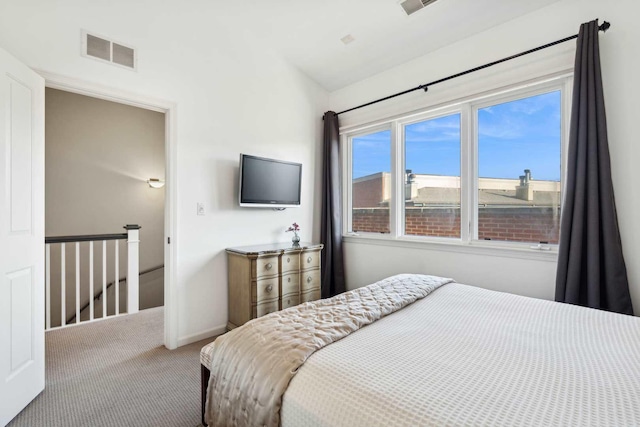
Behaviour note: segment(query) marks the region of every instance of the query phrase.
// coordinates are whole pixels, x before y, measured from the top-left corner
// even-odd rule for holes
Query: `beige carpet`
[[[141,311],[136,314],[54,331],[46,333],[46,389],[10,423],[10,427],[26,426],[31,427],[116,426],[200,426],[200,376],[199,349],[213,339],[201,341],[169,352],[163,345],[163,307]]]

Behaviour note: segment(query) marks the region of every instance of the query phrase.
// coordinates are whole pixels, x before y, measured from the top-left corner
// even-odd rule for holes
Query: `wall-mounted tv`
[[[300,207],[302,164],[260,157],[244,154],[240,154],[239,200],[240,206],[249,207],[266,207],[277,208]]]

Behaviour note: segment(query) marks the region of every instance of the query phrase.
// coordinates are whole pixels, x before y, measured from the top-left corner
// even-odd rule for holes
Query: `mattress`
[[[314,353],[297,372],[284,395],[281,412],[281,426],[440,426],[445,425],[538,426],[640,426],[640,318],[491,291],[455,283],[442,287],[426,297]]]
[[[205,367],[210,370],[211,368],[211,363],[213,355],[213,351],[214,343],[213,341],[202,348],[200,352],[200,363]]]

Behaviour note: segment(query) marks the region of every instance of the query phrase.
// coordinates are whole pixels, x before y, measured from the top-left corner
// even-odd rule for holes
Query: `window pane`
[[[483,240],[492,240],[557,243],[559,235],[561,188],[561,91],[557,91],[478,109],[478,146],[479,164],[478,193],[478,239]]]
[[[391,192],[391,181],[390,177],[391,163],[391,131],[387,130],[356,137],[352,139],[352,226],[352,232],[367,232],[390,233],[390,217],[389,213]]]
[[[447,116],[428,120],[405,126],[405,162],[406,170],[404,175],[405,187],[405,235],[412,235],[460,238],[460,113]]]

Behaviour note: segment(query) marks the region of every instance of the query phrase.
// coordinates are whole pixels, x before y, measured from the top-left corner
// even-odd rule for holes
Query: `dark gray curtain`
[[[339,130],[338,117],[335,112],[329,111],[324,114],[324,141],[322,199],[321,234],[321,241],[324,245],[322,260],[322,298],[327,298],[345,291],[345,285],[342,240],[342,221],[340,171],[341,167],[340,163]]]
[[[617,219],[612,182],[598,42],[598,24],[596,20],[581,25],[577,42],[569,146],[565,202],[563,207],[556,286],[556,301],[569,303],[628,314],[633,314]]]

